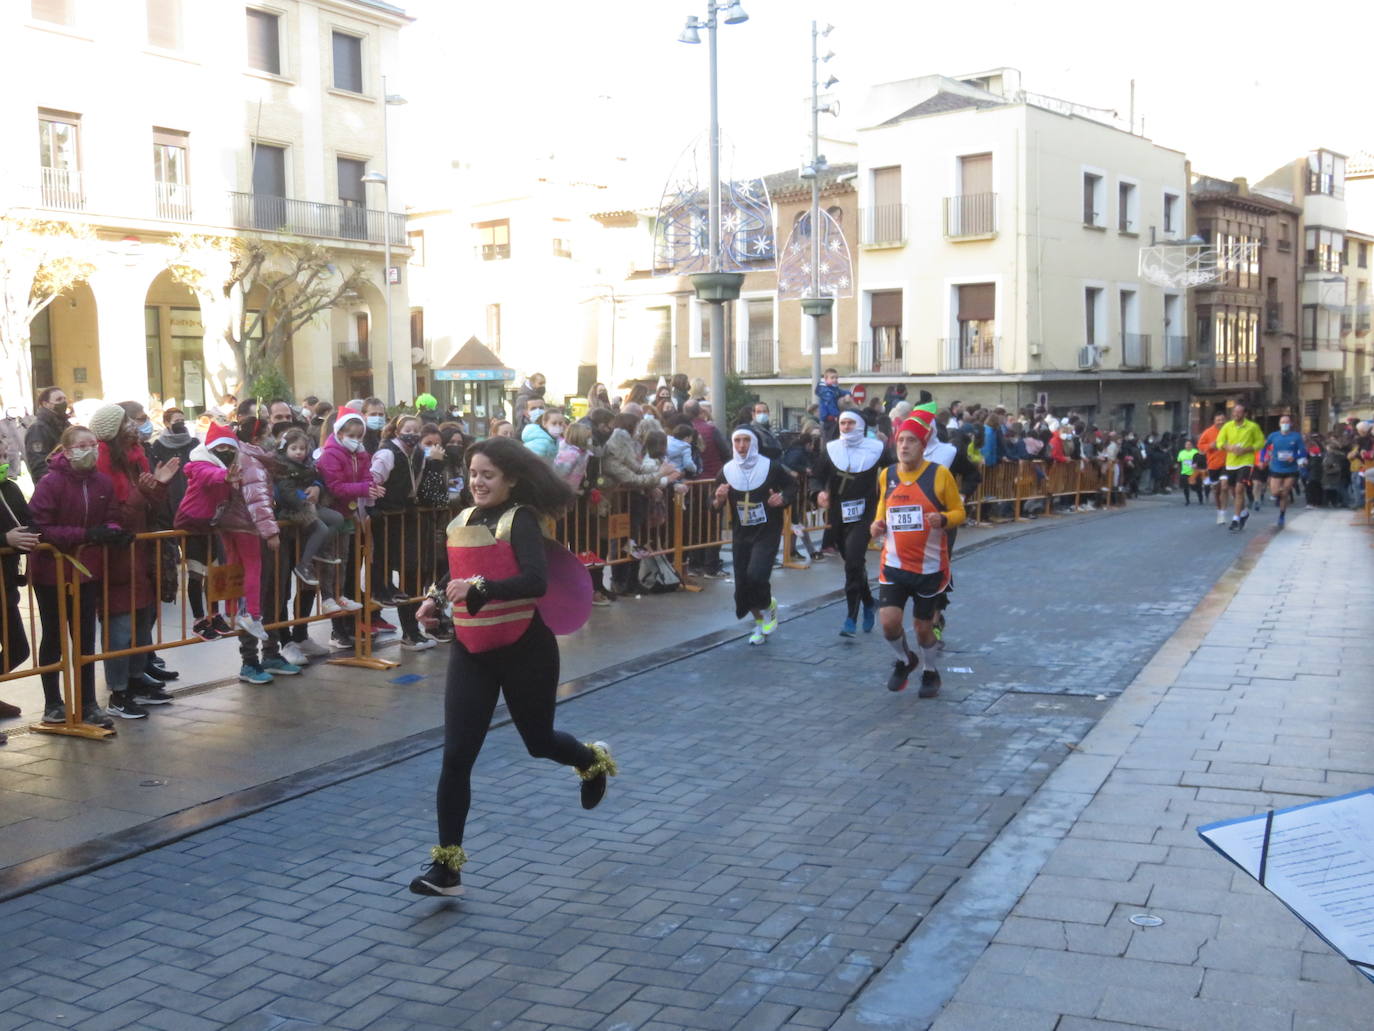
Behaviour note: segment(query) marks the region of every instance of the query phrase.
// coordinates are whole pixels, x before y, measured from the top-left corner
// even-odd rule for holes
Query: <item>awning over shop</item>
[[[470,338],[448,361],[444,366],[433,370],[433,378],[437,381],[481,381],[496,382],[513,381],[516,376],[515,371],[503,365],[498,357],[474,336]]]

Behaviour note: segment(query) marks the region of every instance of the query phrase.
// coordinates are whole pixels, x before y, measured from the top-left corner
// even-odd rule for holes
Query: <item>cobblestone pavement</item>
[[[0,1028],[248,1029],[629,1028],[828,1028],[1094,723],[1112,695],[1125,687],[1244,543],[1222,533],[1203,554],[1193,549],[1204,524],[1180,508],[1144,505],[1115,517],[1081,523],[1068,535],[1050,528],[979,552],[961,561],[943,695],[932,701],[882,690],[890,652],[876,637],[842,641],[835,607],[787,622],[764,649],[735,642],[575,700],[558,711],[562,728],[611,741],[623,771],[596,812],[582,812],[571,772],[526,757],[512,727],[494,729],[476,768],[465,901],[418,900],[404,889],[433,840],[432,795],[439,755],[413,758],[0,905]],[[1186,563],[1160,562],[1188,547]]]

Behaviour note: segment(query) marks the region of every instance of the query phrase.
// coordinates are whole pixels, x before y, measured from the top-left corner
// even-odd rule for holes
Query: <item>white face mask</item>
[[[69,461],[73,468],[80,470],[87,470],[93,468],[97,460],[97,448],[73,448],[69,453]]]
[[[384,416],[376,415],[366,416],[366,425],[369,429],[376,430],[381,430],[385,425],[386,420]]]
[[[542,409],[537,409],[528,413],[528,421],[537,423],[542,417],[544,410]]]
[[[550,435],[556,439],[563,438],[566,427],[560,424],[556,424],[548,428]]]
[[[344,437],[339,439],[342,446],[351,452],[356,452],[362,448],[363,442],[359,438],[351,437]]]
[[[1281,432],[1286,433],[1290,432],[1292,427],[1290,422],[1285,421],[1280,423],[1280,428]]]

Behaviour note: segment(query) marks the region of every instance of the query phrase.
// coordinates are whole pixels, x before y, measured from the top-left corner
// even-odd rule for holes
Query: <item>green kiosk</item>
[[[515,371],[504,366],[496,355],[474,336],[457,351],[444,366],[433,370],[434,391],[442,411],[456,403],[467,419],[471,435],[479,439],[488,436],[489,419],[494,416],[507,417],[504,402],[506,385],[515,379]]]

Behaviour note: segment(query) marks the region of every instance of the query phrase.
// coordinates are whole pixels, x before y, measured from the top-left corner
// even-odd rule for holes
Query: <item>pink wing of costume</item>
[[[557,635],[567,635],[576,632],[588,621],[592,607],[592,584],[586,568],[565,546],[545,538],[547,569],[547,591],[536,603],[539,612],[547,626]]]

